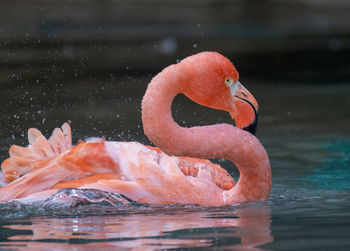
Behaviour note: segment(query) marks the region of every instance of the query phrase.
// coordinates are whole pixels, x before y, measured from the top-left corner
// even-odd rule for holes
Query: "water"
[[[0,249],[45,249],[49,247],[61,250],[87,248],[93,249],[138,248],[142,250],[173,249],[260,250],[345,250],[350,248],[350,136],[349,127],[350,87],[343,85],[326,85],[294,83],[274,84],[241,79],[243,83],[253,92],[260,104],[260,122],[257,135],[268,151],[272,167],[273,185],[269,200],[264,203],[246,203],[222,207],[205,207],[193,205],[173,205],[163,206],[141,205],[130,203],[118,204],[115,195],[101,195],[104,199],[90,203],[81,200],[59,208],[57,204],[33,205],[8,204],[0,206]],[[139,105],[149,77],[139,77],[130,79],[102,80],[97,84],[92,81],[66,81],[52,88],[48,83],[11,85],[1,90],[1,123],[5,125],[1,131],[1,159],[6,158],[8,146],[13,143],[25,145],[26,128],[37,127],[48,134],[55,127],[70,119],[73,130],[73,141],[90,136],[104,136],[112,140],[134,140],[149,143],[142,132]],[[176,98],[173,108],[175,119],[184,126],[211,124],[218,122],[231,123],[228,114],[203,108],[181,96]],[[237,171],[228,161],[216,160],[225,167],[237,178]]]
[[[181,206],[177,205],[145,208],[139,209],[135,208],[126,210],[106,210],[106,216],[93,216],[85,215],[78,217],[38,217],[25,220],[15,220],[3,225],[2,232],[4,247],[19,248],[23,247],[37,249],[47,247],[47,245],[60,249],[75,248],[138,248],[145,250],[199,247],[203,248],[215,246],[228,249],[245,247],[249,250],[261,250],[253,246],[273,242],[270,226],[270,208],[263,204],[253,204],[251,205],[241,205],[233,207],[209,208],[194,206]],[[87,207],[90,214],[101,212],[100,208]]]

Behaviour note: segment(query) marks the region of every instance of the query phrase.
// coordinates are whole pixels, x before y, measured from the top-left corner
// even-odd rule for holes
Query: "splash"
[[[147,205],[138,203],[130,199],[123,195],[91,189],[83,189],[65,188],[60,190],[45,200],[37,200],[29,202],[21,200],[22,199],[13,200],[7,203],[0,203],[0,219],[11,219],[32,217],[45,216],[72,216],[77,215],[81,216],[94,215],[99,215],[107,213],[107,212],[111,214],[118,212],[127,211],[133,208],[145,209]]]

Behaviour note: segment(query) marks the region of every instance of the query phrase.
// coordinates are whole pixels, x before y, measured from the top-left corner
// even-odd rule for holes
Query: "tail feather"
[[[51,145],[38,129],[34,128],[32,128],[28,130],[28,140],[29,142],[28,149],[32,150],[34,154],[35,153],[38,154],[42,159],[46,159],[47,157],[51,157],[55,155],[55,151]]]
[[[62,128],[62,132],[63,132],[66,144],[66,146],[69,150],[72,146],[72,137],[71,128],[68,123],[64,123],[61,127]]]
[[[9,150],[9,154],[11,159],[17,163],[20,164],[23,162],[40,160],[40,156],[31,150],[27,148],[15,145],[12,145]]]
[[[66,136],[62,130],[58,128],[55,128],[52,135],[49,139],[48,141],[52,147],[55,153],[60,153],[65,151],[71,148],[71,141],[69,142],[67,142],[68,135]]]
[[[64,123],[62,126],[62,129],[56,128],[48,141],[38,129],[32,128],[28,130],[28,139],[29,143],[28,147],[23,147],[14,145],[10,147],[9,152],[10,157],[1,164],[1,168],[6,182],[10,182],[29,172],[34,169],[39,162],[71,149],[72,145],[71,131],[70,127],[68,123]]]

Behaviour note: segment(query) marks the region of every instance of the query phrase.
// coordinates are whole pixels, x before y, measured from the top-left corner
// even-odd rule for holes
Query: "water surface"
[[[116,248],[148,250],[186,248],[228,250],[347,250],[350,246],[350,134],[349,130],[350,120],[350,87],[343,85],[326,85],[295,83],[278,84],[245,79],[241,75],[241,81],[256,97],[260,105],[260,122],[257,135],[266,148],[270,158],[273,177],[273,184],[270,199],[265,203],[246,203],[222,207],[212,207],[173,205],[166,206],[132,205],[120,207],[104,203],[100,204],[80,205],[70,208],[53,208],[23,207],[19,205],[1,205],[0,210],[1,225],[0,232],[0,249],[45,249],[49,247],[61,250],[85,248]],[[111,140],[134,140],[149,143],[143,134],[140,116],[140,102],[150,77],[131,78],[99,80],[98,84],[94,81],[63,81],[53,87],[48,82],[17,85],[9,85],[1,89],[0,116],[2,126],[0,147],[2,160],[7,157],[8,146],[14,143],[26,145],[26,130],[30,127],[37,127],[49,136],[52,129],[69,120],[73,129],[73,141],[93,136],[105,137]],[[178,123],[184,126],[201,125],[225,122],[232,123],[227,113],[202,108],[180,95],[175,101],[173,112]],[[238,177],[237,170],[226,160],[215,160],[227,168],[232,175]]]

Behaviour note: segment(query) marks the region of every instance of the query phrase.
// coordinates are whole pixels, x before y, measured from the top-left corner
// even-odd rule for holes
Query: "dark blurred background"
[[[256,95],[265,116],[261,121],[264,132],[262,137],[277,133],[287,135],[298,133],[304,128],[317,131],[312,124],[299,127],[292,108],[279,93],[293,95],[289,100],[297,104],[302,96],[292,92],[294,88],[300,88],[307,97],[309,105],[315,104],[314,90],[322,86],[326,86],[322,93],[326,94],[334,88],[339,88],[339,95],[347,95],[350,72],[350,0],[243,0],[129,1],[90,1],[42,0],[24,1],[0,1],[0,112],[1,160],[11,143],[25,144],[24,136],[28,127],[38,127],[49,135],[53,128],[68,120],[72,122],[76,139],[88,136],[105,136],[117,140],[136,140],[147,141],[143,135],[140,117],[140,102],[146,87],[152,76],[168,65],[189,55],[208,50],[220,52],[232,60],[240,73],[242,82]],[[196,114],[193,110],[187,117],[194,114],[199,118],[195,121],[181,120],[181,109],[175,106],[174,114],[179,117],[179,123],[186,125],[228,121],[230,117],[223,114],[211,120],[208,111]],[[333,130],[344,129],[344,123],[349,122],[348,113],[335,118],[334,111],[329,111],[329,119],[340,125]],[[273,116],[279,112],[286,116],[285,123],[290,125],[291,121],[295,124],[284,131]],[[315,102],[323,109],[335,103],[337,98],[327,100],[321,95]],[[327,112],[323,110],[317,112],[316,122],[323,123],[321,116],[326,116]],[[349,104],[343,96],[341,107]],[[305,106],[296,104],[295,109],[303,110]],[[312,108],[301,119],[307,120]],[[326,124],[320,131],[328,130]]]
[[[44,75],[58,79],[77,77],[84,75],[110,76],[115,74],[130,73],[140,75],[159,72],[164,66],[193,53],[206,50],[218,51],[232,59],[242,74],[258,78],[262,77],[285,80],[339,81],[345,81],[350,75],[350,64],[348,59],[350,55],[350,2],[346,0],[239,0],[231,1],[227,0],[145,1],[87,1],[14,1],[0,1],[0,47],[1,83],[12,82],[12,74],[29,80],[32,75],[39,71]]]

